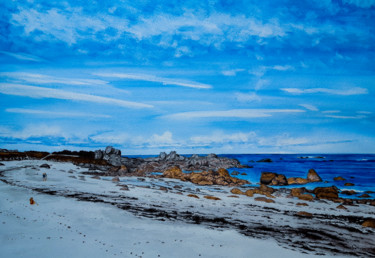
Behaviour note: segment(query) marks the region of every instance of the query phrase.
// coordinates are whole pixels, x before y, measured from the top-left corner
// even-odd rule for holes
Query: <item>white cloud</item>
[[[169,131],[167,131],[160,135],[156,134],[152,135],[152,137],[147,141],[152,145],[157,145],[155,146],[162,145],[169,145],[174,144],[174,139],[173,141],[172,133]]]
[[[151,105],[140,103],[122,100],[104,97],[93,95],[71,92],[57,89],[45,88],[33,86],[29,86],[18,84],[0,84],[0,93],[11,95],[24,96],[35,98],[48,98],[70,100],[91,102],[101,104],[113,105],[118,106],[129,108],[152,108],[153,106]]]
[[[98,73],[94,75],[96,75],[102,77],[116,78],[123,79],[135,80],[153,82],[161,83],[164,85],[174,85],[178,86],[194,88],[199,89],[209,89],[213,87],[210,85],[196,82],[177,79],[164,78],[146,74],[138,74],[116,73]]]
[[[9,113],[18,113],[23,114],[40,115],[44,116],[63,117],[86,117],[105,118],[109,118],[112,117],[108,115],[94,114],[85,113],[69,112],[61,112],[42,110],[27,109],[19,108],[9,108],[5,110],[5,111]]]
[[[285,31],[278,23],[276,19],[266,22],[264,22],[253,17],[246,17],[243,15],[231,15],[222,13],[214,12],[209,15],[187,11],[184,14],[177,16],[165,13],[159,13],[152,16],[138,16],[138,21],[135,23],[130,23],[128,19],[123,17],[117,17],[111,14],[103,14],[94,16],[83,13],[82,9],[69,7],[64,10],[59,10],[55,8],[43,12],[35,9],[20,9],[19,13],[12,14],[12,21],[14,25],[22,26],[26,35],[30,35],[32,32],[37,31],[43,33],[40,35],[36,35],[33,40],[48,40],[52,37],[60,41],[65,42],[70,45],[76,44],[78,40],[90,38],[107,41],[119,38],[125,34],[138,40],[146,40],[155,37],[159,37],[161,45],[177,48],[179,46],[174,43],[173,36],[179,36],[186,40],[190,40],[198,42],[203,45],[212,45],[218,48],[225,42],[245,42],[253,37],[262,38],[282,37],[286,35]],[[117,32],[113,35],[105,33],[109,28],[113,28]],[[96,38],[96,34],[100,32],[104,32],[104,37]]]
[[[233,69],[231,70],[226,70],[222,71],[222,74],[226,76],[234,76],[239,72],[245,71],[245,69]]]
[[[298,94],[296,95],[303,94],[324,93],[328,94],[339,95],[346,95],[344,96],[355,95],[368,94],[368,90],[366,88],[354,87],[353,88],[341,89],[318,88],[303,89],[295,88],[282,88],[283,91],[293,94]]]
[[[298,106],[301,106],[307,109],[307,110],[314,111],[319,111],[319,110],[316,106],[309,104],[301,104]]]
[[[339,113],[342,111],[338,110],[327,110],[322,112],[323,113],[328,113],[326,114],[335,113]]]
[[[215,111],[199,111],[187,112],[177,113],[169,115],[164,116],[164,118],[182,120],[186,119],[207,118],[244,118],[242,119],[254,118],[271,117],[273,113],[298,113],[305,112],[305,110],[295,109],[231,109],[233,110]]]
[[[276,65],[274,66],[268,67],[266,68],[279,71],[283,71],[294,70],[294,67],[293,67],[289,65]]]
[[[42,124],[33,124],[27,126],[21,130],[12,130],[8,128],[5,129],[7,130],[0,130],[0,136],[5,137],[20,139],[24,139],[23,140],[34,137],[34,138],[43,137],[56,137],[69,138],[68,134],[61,128],[59,126]]]
[[[44,84],[57,84],[78,85],[105,85],[109,83],[106,81],[94,79],[65,78],[59,77],[50,76],[41,74],[30,73],[16,72],[1,72],[0,76],[9,77],[14,79],[21,80],[31,83]]]
[[[255,132],[251,132],[245,133],[242,132],[230,134],[226,134],[222,132],[215,132],[211,135],[199,136],[194,136],[190,138],[190,144],[194,146],[194,145],[205,146],[209,146],[213,144],[219,144],[238,143],[246,143],[256,141],[257,137]]]
[[[367,117],[368,116],[362,115],[351,116],[347,116],[331,115],[326,115],[324,116],[329,118],[344,119],[362,119]]]
[[[372,114],[372,112],[368,111],[357,111],[358,114]]]
[[[19,60],[28,61],[38,62],[42,62],[44,61],[43,59],[36,56],[23,53],[16,53],[4,51],[0,51],[0,53],[13,57]]]
[[[237,101],[242,102],[259,102],[261,101],[261,97],[260,97],[254,92],[252,93],[247,94],[241,93],[236,93],[235,96],[237,100]]]

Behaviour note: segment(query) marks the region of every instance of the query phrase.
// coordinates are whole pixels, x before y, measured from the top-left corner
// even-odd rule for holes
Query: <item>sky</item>
[[[125,0],[109,1],[0,0],[0,118],[0,148],[24,150],[94,150],[110,145],[121,149],[123,154],[156,154],[173,150],[183,154],[206,153],[375,153],[375,0],[329,0],[201,1],[129,1]]]

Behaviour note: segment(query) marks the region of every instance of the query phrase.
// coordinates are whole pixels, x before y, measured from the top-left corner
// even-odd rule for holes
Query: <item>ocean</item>
[[[353,190],[359,193],[349,198],[355,198],[367,191],[375,191],[375,155],[363,154],[331,154],[327,155],[315,154],[304,155],[292,154],[258,154],[260,155],[250,154],[241,155],[235,154],[228,155],[219,155],[226,157],[238,159],[241,164],[253,166],[253,168],[238,169],[234,168],[228,169],[229,172],[237,171],[241,174],[235,177],[251,181],[251,185],[257,185],[260,180],[261,172],[273,172],[283,174],[287,177],[299,177],[306,178],[309,169],[315,169],[324,182],[312,183],[302,185],[308,189],[323,186],[335,186],[342,190]],[[339,181],[335,181],[334,178],[340,176],[347,180]],[[271,159],[273,162],[256,162],[262,159]],[[355,186],[345,186],[344,183],[353,183]],[[290,186],[282,186],[288,188],[297,187],[299,185],[292,185]],[[375,198],[375,194],[370,194],[371,198]],[[248,175],[240,175],[244,172]]]
[[[250,181],[250,186],[258,186],[262,172],[274,172],[279,174],[283,174],[287,177],[299,177],[306,178],[309,169],[313,169],[322,177],[323,182],[311,183],[302,186],[308,189],[313,189],[317,187],[337,186],[340,190],[353,190],[358,193],[350,196],[346,195],[342,195],[342,197],[357,198],[365,192],[370,191],[375,192],[375,154],[281,154],[222,154],[217,156],[232,158],[239,160],[241,164],[250,166],[253,168],[234,168],[228,169],[229,172],[238,171],[239,175],[232,176]],[[289,185],[291,186],[274,187],[277,188],[290,188],[299,187],[299,185]],[[346,180],[340,181],[335,181],[334,177],[342,176]],[[271,159],[273,162],[256,162],[263,159]],[[344,183],[353,183],[355,186],[345,186]],[[133,157],[140,157],[144,158],[153,156],[148,155],[146,156],[130,156]],[[370,193],[371,198],[375,198],[375,193]],[[247,175],[240,175],[245,172]],[[189,155],[183,155],[188,157]]]

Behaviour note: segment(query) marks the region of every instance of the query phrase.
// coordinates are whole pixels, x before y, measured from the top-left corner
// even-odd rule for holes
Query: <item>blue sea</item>
[[[238,171],[240,174],[234,177],[250,181],[252,186],[258,185],[260,178],[262,172],[273,172],[283,174],[287,177],[301,177],[306,178],[309,169],[314,169],[319,174],[323,181],[318,183],[310,183],[303,186],[309,189],[313,189],[319,186],[336,186],[341,190],[355,190],[358,194],[344,197],[356,198],[367,191],[371,191],[375,192],[375,154],[311,154],[224,154],[219,156],[233,158],[239,160],[241,164],[251,166],[253,168],[242,168],[244,169],[234,168],[228,169],[229,172]],[[334,181],[333,178],[339,176],[347,179],[343,181]],[[262,159],[271,159],[273,162],[256,162]],[[356,184],[353,186],[344,186],[345,183],[351,183]],[[298,185],[282,186],[288,188],[298,187]],[[375,194],[369,194],[371,198],[375,198]],[[241,175],[244,171],[247,175]],[[137,156],[145,158],[147,156]]]

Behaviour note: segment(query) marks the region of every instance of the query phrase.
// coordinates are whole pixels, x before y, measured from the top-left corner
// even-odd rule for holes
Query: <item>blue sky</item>
[[[124,154],[156,154],[162,151],[176,150],[183,153],[375,153],[375,9],[375,0],[245,1],[12,1],[0,0],[0,148],[25,150],[97,149],[109,145],[119,147]]]

